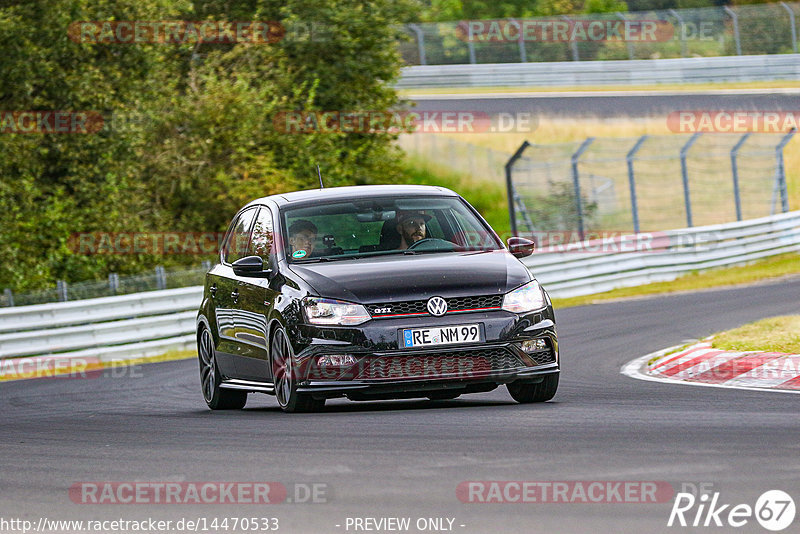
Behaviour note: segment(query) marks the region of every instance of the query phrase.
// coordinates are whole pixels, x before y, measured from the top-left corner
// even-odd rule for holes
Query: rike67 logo
[[[764,528],[771,531],[782,531],[791,525],[795,517],[795,504],[791,496],[780,490],[769,490],[760,495],[754,506],[744,503],[734,505],[720,502],[720,492],[704,493],[698,497],[692,493],[681,492],[677,494],[666,526],[697,527],[732,527],[737,528],[748,524],[754,519]]]

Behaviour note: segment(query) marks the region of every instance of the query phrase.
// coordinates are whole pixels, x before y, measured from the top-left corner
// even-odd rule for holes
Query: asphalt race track
[[[589,92],[561,93],[557,92],[533,94],[529,96],[517,96],[512,93],[496,95],[424,95],[411,97],[416,102],[415,111],[457,111],[472,110],[485,112],[490,114],[528,112],[541,116],[585,117],[592,116],[602,118],[662,116],[674,111],[687,110],[768,111],[796,111],[800,95],[800,90],[789,90],[782,92],[778,90],[735,90],[727,93],[723,91],[672,93],[657,91],[644,92],[630,91]]]
[[[541,405],[516,405],[504,389],[449,401],[329,402],[324,413],[300,415],[281,414],[271,396],[254,395],[243,412],[208,412],[200,394],[197,362],[193,360],[148,365],[127,371],[126,376],[91,379],[43,379],[0,384],[0,517],[66,519],[270,516],[280,518],[280,532],[344,533],[346,517],[452,517],[455,533],[695,532],[689,528],[666,527],[672,502],[649,504],[524,503],[510,504],[469,504],[458,501],[455,490],[459,482],[473,480],[561,481],[565,480],[668,481],[678,490],[682,483],[711,483],[724,503],[753,505],[765,490],[782,489],[800,502],[800,420],[797,395],[669,385],[636,380],[620,375],[620,366],[637,356],[767,316],[800,312],[800,277],[774,283],[654,298],[623,301],[557,311],[563,362],[562,384],[554,401]],[[291,488],[294,483],[327,483],[327,503],[259,505],[82,505],[71,502],[67,488],[79,481],[278,481]],[[736,532],[765,532],[754,519]]]

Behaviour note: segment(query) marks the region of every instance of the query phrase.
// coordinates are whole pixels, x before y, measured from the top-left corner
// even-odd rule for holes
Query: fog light
[[[545,339],[533,339],[522,342],[521,347],[524,352],[529,353],[545,350],[547,349],[547,343]]]
[[[316,364],[320,367],[341,367],[354,365],[356,361],[354,356],[349,354],[341,354],[339,355],[325,355],[318,357]]]

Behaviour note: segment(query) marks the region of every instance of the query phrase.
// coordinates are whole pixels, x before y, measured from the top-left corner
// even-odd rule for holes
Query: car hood
[[[307,264],[291,264],[291,270],[306,281],[320,296],[367,304],[382,302],[419,300],[437,296],[448,297],[500,294],[505,293],[531,280],[532,276],[522,263],[505,250],[487,252],[449,253],[424,254],[411,256],[399,255],[382,256],[370,259],[332,261]]]

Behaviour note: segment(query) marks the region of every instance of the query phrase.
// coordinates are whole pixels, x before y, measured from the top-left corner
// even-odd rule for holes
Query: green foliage
[[[412,3],[380,0],[366,4],[352,0],[239,1],[201,0],[36,0],[0,8],[0,70],[0,110],[94,111],[107,118],[103,130],[93,134],[0,134],[0,255],[0,286],[21,290],[52,286],[56,278],[72,281],[104,277],[108,272],[131,273],[160,264],[199,263],[199,257],[136,255],[87,256],[70,249],[70,235],[77,232],[206,232],[223,230],[236,209],[249,200],[278,192],[313,187],[316,183],[315,165],[320,164],[328,185],[363,184],[396,181],[402,179],[401,156],[390,135],[334,133],[286,134],[275,126],[276,119],[282,111],[385,110],[398,102],[391,83],[399,76],[400,61],[396,49],[398,23],[409,18]],[[94,44],[70,41],[66,30],[72,22],[93,20],[277,20],[292,31],[277,43]]]
[[[586,0],[583,8],[583,12],[588,14],[601,13],[608,13],[623,12],[628,10],[627,4],[621,0]]]
[[[558,16],[564,14],[612,13],[618,11],[628,11],[628,7],[624,1],[620,0],[508,0],[499,1],[483,0],[476,1],[464,0],[431,0],[429,6],[420,12],[420,20],[424,22],[439,22],[461,20],[496,19],[516,17]]]

